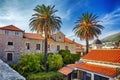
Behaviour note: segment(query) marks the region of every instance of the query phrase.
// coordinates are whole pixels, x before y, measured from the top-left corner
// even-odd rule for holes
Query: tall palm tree
[[[91,40],[95,38],[96,36],[97,38],[100,33],[101,35],[101,29],[105,28],[101,25],[97,23],[100,21],[95,20],[99,17],[95,15],[94,16],[91,12],[90,14],[88,13],[83,13],[81,17],[79,17],[79,18],[76,22],[76,24],[74,28],[73,27],[73,31],[74,31],[76,36],[80,38],[81,40],[85,40],[86,42],[86,55],[88,53],[89,49],[89,40]]]
[[[34,10],[35,11],[37,12],[31,16],[33,17],[30,19],[30,27],[31,31],[37,31],[37,33],[39,33],[43,34],[44,33],[45,34],[44,45],[45,46],[44,49],[44,64],[46,72],[47,70],[47,40],[50,34],[60,29],[62,22],[61,23],[61,18],[55,15],[55,13],[59,10],[54,9],[55,6],[49,6],[51,5],[46,6],[44,4],[40,5],[37,5]]]

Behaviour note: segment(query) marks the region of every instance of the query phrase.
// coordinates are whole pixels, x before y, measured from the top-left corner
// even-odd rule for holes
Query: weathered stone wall
[[[47,51],[50,52],[57,53],[58,52],[57,49],[57,45],[61,46],[60,47],[60,50],[65,50],[65,46],[68,46],[68,50],[69,49],[71,53],[75,53],[76,51],[75,52],[76,48],[76,47],[75,43],[71,43],[59,42],[52,41],[48,41],[48,43],[50,46],[50,50]]]
[[[27,80],[17,72],[10,67],[9,66],[9,65],[5,63],[1,60],[0,61],[0,80]]]
[[[39,53],[43,52],[43,45],[42,40],[30,39],[25,38],[24,37],[23,42],[24,47],[22,48],[24,48],[23,53],[35,53],[33,52]],[[36,44],[40,44],[40,50],[36,50]],[[28,49],[27,50],[26,43],[30,43],[30,49]]]
[[[18,61],[19,57],[23,50],[23,45],[24,47],[23,42],[23,36],[22,32],[18,32],[20,33],[19,36],[17,36],[13,33],[16,31],[9,31],[9,34],[7,35],[4,34],[4,29],[3,31],[0,35],[0,59],[1,59],[6,62],[7,62],[7,55],[8,53],[12,53],[13,56],[11,57],[13,58],[12,63],[17,63],[16,62]],[[8,45],[8,42],[13,42],[13,45]],[[8,62],[9,63],[11,63],[11,62],[12,61]]]

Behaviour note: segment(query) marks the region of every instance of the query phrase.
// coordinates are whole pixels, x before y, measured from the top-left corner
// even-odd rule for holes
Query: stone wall
[[[9,65],[5,63],[1,60],[0,61],[0,80],[26,80],[26,79],[14,70],[10,67],[9,66]]]

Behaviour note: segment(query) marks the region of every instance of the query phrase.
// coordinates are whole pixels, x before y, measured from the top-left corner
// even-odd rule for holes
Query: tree
[[[95,15],[91,14],[93,13],[88,14],[90,13],[85,13],[83,14],[82,15],[82,16],[78,18],[77,23],[76,21],[76,25],[73,29],[73,31],[74,31],[76,36],[80,38],[81,40],[85,40],[86,42],[86,55],[88,53],[89,49],[89,40],[91,40],[95,38],[95,37],[99,37],[97,36],[101,34],[101,29],[105,28],[101,25],[97,23],[100,21],[95,20],[99,17]]]
[[[55,6],[49,6],[51,5],[45,6],[44,4],[42,5],[37,5],[34,10],[35,11],[37,12],[31,16],[33,17],[30,19],[30,27],[31,31],[37,31],[37,33],[42,33],[43,34],[44,33],[45,34],[44,45],[45,46],[44,51],[44,64],[46,72],[47,70],[47,40],[50,34],[58,30],[60,30],[61,24],[62,24],[61,20],[62,19],[54,14],[59,10],[54,9]]]
[[[56,71],[62,67],[63,65],[63,60],[61,55],[57,54],[50,54],[48,57],[49,69],[49,71]]]

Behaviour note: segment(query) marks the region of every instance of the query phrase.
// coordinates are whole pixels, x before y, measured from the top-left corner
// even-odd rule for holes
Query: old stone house
[[[26,33],[22,30],[12,25],[10,25],[8,26],[0,27],[0,59],[1,59],[6,62],[9,63],[15,63],[17,62],[19,58],[21,53],[25,53],[42,52],[44,51],[44,36],[40,34],[32,33]],[[81,48],[82,46],[83,45],[75,46],[79,44],[75,42],[74,41],[67,38],[65,36],[62,32],[58,32],[52,35],[48,38],[48,52],[50,52],[57,53],[59,50],[64,49],[64,50],[67,49],[71,51],[71,53],[76,53],[76,47],[77,47]]]

